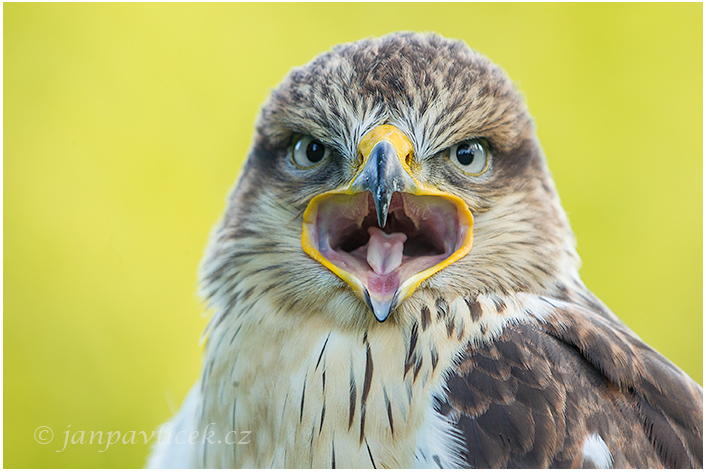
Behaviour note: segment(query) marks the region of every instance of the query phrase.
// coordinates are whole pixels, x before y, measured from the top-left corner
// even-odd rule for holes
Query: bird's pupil
[[[459,145],[456,152],[458,161],[461,165],[469,165],[473,162],[475,154],[474,150],[471,148],[471,144],[463,144]]]
[[[311,141],[307,147],[306,151],[306,155],[308,159],[312,162],[319,162],[324,156],[325,152],[325,148],[321,142],[315,141]]]

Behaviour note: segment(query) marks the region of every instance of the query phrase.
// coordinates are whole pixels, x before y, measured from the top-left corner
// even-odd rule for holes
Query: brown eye
[[[464,172],[474,175],[479,175],[487,170],[489,161],[489,153],[486,147],[480,139],[471,139],[459,143],[449,148],[449,159]]]
[[[312,167],[326,159],[330,155],[330,150],[321,142],[309,136],[303,136],[297,139],[292,149],[292,159],[297,167],[306,168]]]

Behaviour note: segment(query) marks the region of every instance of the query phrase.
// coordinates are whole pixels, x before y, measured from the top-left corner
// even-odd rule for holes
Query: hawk
[[[587,289],[579,276],[575,240],[551,178],[527,108],[503,70],[462,43],[432,34],[397,33],[334,47],[288,75],[265,103],[258,121],[250,154],[209,244],[200,270],[203,295],[213,309],[200,377],[169,426],[171,433],[185,433],[181,441],[160,442],[149,461],[152,467],[313,467],[317,468],[418,467],[642,468],[702,466],[702,387],[644,342]]]

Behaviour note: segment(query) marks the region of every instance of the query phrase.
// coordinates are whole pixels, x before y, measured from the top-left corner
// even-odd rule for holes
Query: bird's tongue
[[[379,228],[371,226],[368,230],[370,237],[367,247],[367,253],[366,258],[368,263],[374,272],[380,275],[386,275],[398,268],[401,264],[403,259],[403,249],[407,236],[403,233],[397,233],[387,234]]]

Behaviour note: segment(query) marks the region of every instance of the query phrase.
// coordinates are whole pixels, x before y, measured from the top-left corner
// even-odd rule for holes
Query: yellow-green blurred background
[[[581,273],[588,286],[642,337],[702,383],[702,4],[10,4],[4,3],[4,466],[9,467],[141,467],[149,447],[140,445],[70,446],[60,453],[66,431],[151,431],[170,416],[198,375],[201,349],[198,340],[205,323],[195,292],[197,267],[204,245],[245,156],[258,107],[287,71],[335,44],[401,29],[428,30],[463,39],[504,67],[526,95],[564,205],[569,214],[584,263]],[[54,429],[54,442],[40,446],[32,436],[40,425]]]

